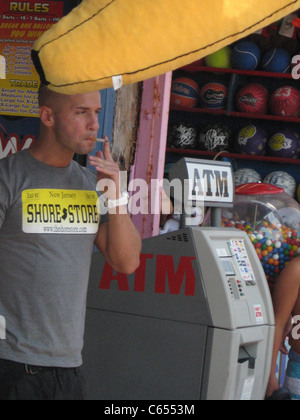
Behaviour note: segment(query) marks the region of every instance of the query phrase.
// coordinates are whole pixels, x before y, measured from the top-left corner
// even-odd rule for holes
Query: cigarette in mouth
[[[94,140],[95,142],[104,143],[109,143],[109,140],[100,138],[95,138]]]

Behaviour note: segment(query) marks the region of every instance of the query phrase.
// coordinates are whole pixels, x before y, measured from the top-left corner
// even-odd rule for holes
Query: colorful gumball
[[[276,279],[283,269],[296,257],[300,256],[300,205],[291,197],[284,193],[283,189],[275,186],[262,183],[253,183],[249,185],[241,185],[236,188],[236,193],[234,207],[233,209],[224,209],[222,212],[222,226],[227,227],[236,228],[245,231],[253,245],[264,270],[265,274],[271,288]]]
[[[171,105],[176,106],[190,107],[191,108],[197,105],[199,97],[199,87],[197,83],[193,79],[185,77],[181,77],[176,79],[172,82],[171,93]]]
[[[300,112],[300,92],[295,88],[291,86],[283,86],[278,89],[271,95],[270,102],[270,110],[271,114],[279,116],[298,116]]]
[[[243,223],[231,221],[225,218],[221,221],[224,227],[233,227],[245,231],[248,235],[255,248],[264,270],[270,286],[271,288],[273,285],[275,280],[288,263],[300,254],[300,237],[298,237],[298,233],[285,226],[276,227],[266,222],[254,225],[244,221]],[[276,240],[274,236],[274,231],[280,236],[280,240]]]
[[[246,113],[266,114],[268,106],[269,96],[267,89],[263,85],[255,83],[251,83],[241,88],[238,92],[236,98],[236,106],[238,111]]]

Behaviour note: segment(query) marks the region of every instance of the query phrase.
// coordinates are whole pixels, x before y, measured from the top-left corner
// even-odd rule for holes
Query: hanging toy
[[[99,90],[114,86],[117,87],[151,78],[182,67],[217,51],[284,17],[300,8],[300,0],[265,0],[262,4],[260,0],[243,1],[229,0],[118,0],[83,0],[79,5],[42,35],[34,45],[32,53],[33,61],[43,83],[56,92],[67,94],[77,94]]]

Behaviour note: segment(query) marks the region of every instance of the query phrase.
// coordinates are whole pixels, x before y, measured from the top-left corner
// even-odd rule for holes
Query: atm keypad
[[[242,281],[232,277],[227,279],[228,284],[232,299],[235,300],[241,300],[246,299],[243,286]]]

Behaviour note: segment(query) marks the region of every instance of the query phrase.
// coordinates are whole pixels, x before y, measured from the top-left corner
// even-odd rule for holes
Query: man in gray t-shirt
[[[0,161],[0,316],[5,319],[6,335],[5,340],[0,340],[0,399],[81,399],[82,391],[78,369],[82,362],[81,354],[83,343],[86,299],[91,259],[94,243],[100,250],[106,259],[118,272],[131,273],[138,267],[141,244],[140,238],[127,213],[124,198],[120,189],[119,170],[110,153],[109,143],[105,143],[103,151],[90,158],[90,164],[96,168],[95,173],[80,166],[73,159],[74,153],[89,154],[94,147],[98,129],[98,114],[101,108],[99,92],[70,96],[57,94],[42,86],[39,96],[41,125],[40,136],[33,148],[16,154]],[[96,184],[104,179],[113,182],[114,187],[105,193],[109,202],[108,222],[101,223],[101,217],[98,213]]]

